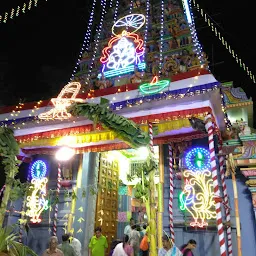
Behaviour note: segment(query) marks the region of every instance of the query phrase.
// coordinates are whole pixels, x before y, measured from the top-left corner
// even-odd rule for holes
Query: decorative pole
[[[3,185],[3,186],[0,191],[0,198],[3,193],[5,189],[6,185]]]
[[[220,198],[220,194],[218,178],[217,170],[216,159],[214,144],[214,139],[213,134],[214,130],[212,120],[212,116],[213,115],[209,114],[205,117],[205,127],[208,133],[208,141],[210,154],[211,168],[215,198],[216,201],[215,204],[217,219],[217,224],[219,240],[220,251],[220,255],[222,256],[226,256],[226,250],[225,241],[224,230],[222,221],[221,204],[219,198]]]
[[[23,232],[23,228],[24,228],[23,222],[25,215],[24,210],[25,212],[26,204],[26,198],[27,194],[25,194],[23,200],[21,212],[21,223],[19,225],[19,242],[22,243]],[[28,170],[27,179],[27,183],[29,182],[30,178],[30,170]]]
[[[58,163],[58,169],[57,182],[57,186],[56,195],[57,201],[55,205],[54,219],[53,222],[53,236],[57,236],[57,226],[58,210],[58,201],[61,185],[60,183],[61,179],[61,165],[62,164]]]
[[[150,255],[153,256],[157,256],[156,239],[156,217],[155,198],[155,184],[154,180],[155,176],[155,170],[151,170],[149,174],[149,198],[148,198],[150,206],[150,220],[149,225],[150,229],[149,229],[150,251]],[[148,123],[149,134],[150,140],[149,146],[150,152],[150,156],[153,157],[154,157],[153,138],[153,127],[152,123]]]
[[[231,256],[232,256],[232,240],[231,225],[230,220],[231,222],[230,207],[229,200],[227,192],[227,188],[225,180],[224,163],[225,159],[224,158],[222,147],[222,144],[220,144],[219,147],[219,162],[221,179],[222,187],[223,187],[224,203],[225,209],[227,230],[228,248],[228,255]]]
[[[234,162],[233,155],[232,153],[229,153],[228,157],[228,161],[227,161],[231,172],[233,188],[234,195],[234,199],[235,215],[236,222],[237,244],[237,254],[238,256],[242,256],[241,241],[241,234],[240,219],[239,210],[238,195],[237,184],[235,174],[236,176],[236,167]]]
[[[173,158],[172,151],[172,147],[169,143],[168,147],[169,151],[169,171],[170,187],[169,204],[169,213],[170,229],[171,239],[174,244],[175,241],[174,227],[173,220],[173,197],[174,189],[173,184],[174,186],[173,179]]]

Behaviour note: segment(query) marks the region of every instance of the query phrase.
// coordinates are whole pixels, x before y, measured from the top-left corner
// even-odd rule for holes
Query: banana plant
[[[13,131],[9,128],[5,127],[0,127],[0,154],[4,168],[5,176],[6,176],[5,183],[5,189],[0,208],[0,227],[2,227],[8,202],[10,197],[15,177],[18,172],[18,167],[19,161],[18,161],[16,156],[17,156],[19,152],[19,148],[18,144],[15,139]]]
[[[0,227],[0,255],[2,256],[6,255],[13,256],[25,256],[29,255],[33,256],[37,256],[37,255],[32,249],[25,245],[16,241],[18,238],[18,237],[14,230],[14,226],[9,226],[4,228]]]
[[[149,135],[140,129],[139,125],[128,119],[122,116],[116,114],[110,109],[106,100],[103,98],[100,104],[88,103],[75,103],[68,108],[68,112],[75,116],[83,116],[94,122],[94,124],[100,123],[103,127],[113,131],[116,135],[118,137],[134,148],[145,146],[149,144]]]

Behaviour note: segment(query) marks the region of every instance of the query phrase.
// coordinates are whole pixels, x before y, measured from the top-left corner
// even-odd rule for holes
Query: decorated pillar
[[[173,162],[172,147],[169,143],[168,147],[169,157],[169,172],[170,186],[169,203],[169,210],[170,230],[171,238],[174,243],[175,240],[174,230],[173,215],[173,199],[174,189],[173,184],[174,186],[173,179]]]
[[[59,162],[58,166],[57,179],[57,184],[56,195],[57,201],[55,205],[54,217],[53,224],[53,228],[52,230],[53,236],[57,236],[57,226],[58,210],[58,201],[61,185],[60,183],[61,179],[61,165]]]
[[[224,199],[224,205],[226,217],[227,232],[228,246],[228,255],[231,256],[232,256],[232,240],[231,225],[230,220],[231,222],[230,209],[229,198],[228,198],[226,182],[225,182],[224,163],[224,158],[222,149],[222,145],[223,144],[219,145],[219,153],[220,157],[219,158],[219,165],[220,169],[221,181],[223,189]]]
[[[154,180],[155,174],[155,170],[151,170],[149,174],[149,196],[148,200],[150,204],[150,217],[149,224],[150,230],[149,234],[150,244],[150,254],[151,256],[155,256],[157,255],[156,240],[156,217],[155,198],[155,184]],[[153,127],[152,123],[149,123],[148,125],[150,141],[149,146],[149,148],[151,152],[152,158],[154,153],[153,142]]]
[[[163,225],[163,215],[164,211],[163,200],[163,195],[164,177],[164,158],[163,145],[160,145],[159,150],[159,175],[158,194],[158,213],[157,218],[158,228],[157,232],[158,238],[158,248],[162,248],[162,243]]]
[[[213,181],[214,192],[215,196],[216,203],[215,204],[217,219],[217,224],[219,240],[220,251],[220,255],[222,256],[226,256],[226,249],[224,231],[222,219],[221,205],[220,198],[220,194],[218,178],[217,170],[216,159],[214,144],[214,127],[212,121],[212,116],[213,115],[209,114],[205,117],[205,127],[207,131],[208,135],[208,140],[210,155],[211,172]]]

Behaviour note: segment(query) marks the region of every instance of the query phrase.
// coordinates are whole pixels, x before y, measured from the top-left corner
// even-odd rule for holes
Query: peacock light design
[[[188,169],[183,172],[184,182],[184,187],[182,191],[179,196],[180,208],[182,211],[186,211],[190,213],[193,219],[194,220],[190,222],[190,226],[204,228],[202,227],[208,226],[207,220],[216,219],[215,204],[214,197],[213,182],[211,177],[210,166],[210,157],[209,152],[205,149],[201,148],[197,148],[191,150],[186,156],[185,160]]]

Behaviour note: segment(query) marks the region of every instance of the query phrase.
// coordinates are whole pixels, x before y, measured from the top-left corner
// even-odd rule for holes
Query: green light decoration
[[[139,88],[140,92],[142,92],[144,94],[153,94],[161,92],[164,88],[168,87],[171,81],[169,80],[163,80],[159,81],[158,77],[156,76],[155,75],[150,83],[145,83],[140,85]]]

